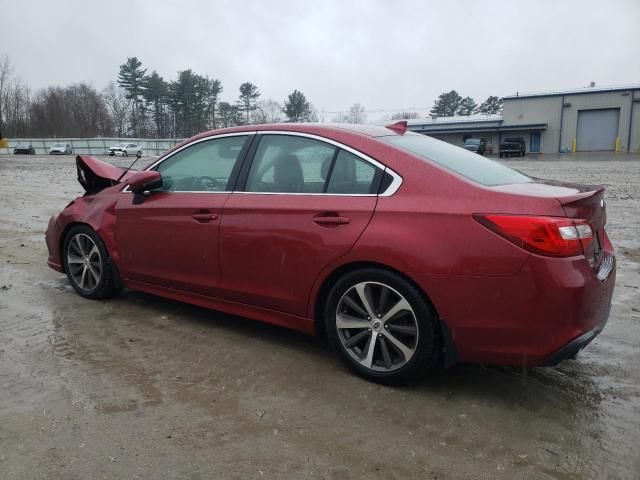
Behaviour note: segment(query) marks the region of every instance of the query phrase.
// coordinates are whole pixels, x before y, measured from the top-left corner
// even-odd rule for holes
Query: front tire
[[[127,157],[128,155],[127,151],[125,149],[122,154],[124,157]]]
[[[114,276],[114,272],[108,252],[100,237],[88,226],[81,225],[72,228],[65,237],[63,248],[63,259],[66,274],[71,284],[78,294],[88,299],[102,299],[110,297],[118,290]]]
[[[325,326],[331,343],[338,351],[343,361],[360,376],[379,383],[391,383],[415,379],[436,366],[440,358],[440,337],[436,317],[419,291],[410,283],[398,274],[381,269],[369,268],[348,273],[335,284],[328,296],[325,311]]]

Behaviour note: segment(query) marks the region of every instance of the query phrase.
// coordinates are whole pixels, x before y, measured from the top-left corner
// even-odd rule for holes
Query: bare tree
[[[5,94],[9,86],[9,84],[13,71],[13,69],[7,54],[4,54],[0,59],[0,131],[1,133],[5,124],[4,122],[6,106],[5,105]]]
[[[116,135],[119,137],[123,137],[128,129],[128,123],[131,110],[131,104],[132,100],[127,98],[127,94],[122,87],[118,87],[112,80],[103,91],[102,96],[112,118]]]
[[[350,108],[348,112],[340,112],[333,118],[333,122],[342,123],[347,123],[360,124],[366,122],[367,116],[364,107],[359,103],[354,103]]]
[[[282,114],[282,105],[277,101],[270,99],[259,101],[253,113],[253,117],[251,123],[260,124],[279,123],[283,121]]]
[[[404,111],[402,112],[395,113],[389,118],[392,120],[415,119],[419,118],[418,112],[408,112]]]

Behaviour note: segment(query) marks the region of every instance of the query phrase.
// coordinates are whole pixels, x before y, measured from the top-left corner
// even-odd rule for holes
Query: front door
[[[235,181],[234,176],[244,152],[249,136],[245,134],[200,140],[170,155],[151,168],[162,173],[163,187],[145,196],[142,204],[132,204],[133,194],[122,192],[116,206],[116,238],[120,257],[121,273],[125,278],[150,284],[212,296],[217,296],[219,289],[220,275],[218,253],[218,235],[222,208],[229,197]]]
[[[224,206],[221,225],[220,250],[223,296],[228,299],[305,317],[311,288],[323,268],[350,250],[370,221],[377,201],[377,187],[383,174],[382,170],[352,153],[325,142],[303,136],[280,134],[265,134],[261,137],[250,167],[240,181],[244,191],[234,192]]]

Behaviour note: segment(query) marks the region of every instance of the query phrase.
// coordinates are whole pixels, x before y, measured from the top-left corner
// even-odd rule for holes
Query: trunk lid
[[[121,182],[125,181],[133,172],[113,165],[88,155],[78,155],[76,158],[76,163],[78,180],[84,189],[87,195],[92,195],[97,193],[104,189]]]

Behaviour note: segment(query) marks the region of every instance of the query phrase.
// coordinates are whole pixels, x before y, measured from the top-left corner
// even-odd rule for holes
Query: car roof
[[[235,133],[261,131],[288,131],[312,134],[323,136],[331,136],[336,133],[343,133],[347,132],[369,137],[377,137],[393,135],[399,134],[383,126],[377,125],[350,124],[334,123],[278,123],[276,124],[270,124],[250,125],[220,129],[208,131],[198,135],[193,138],[203,137],[228,133]]]

